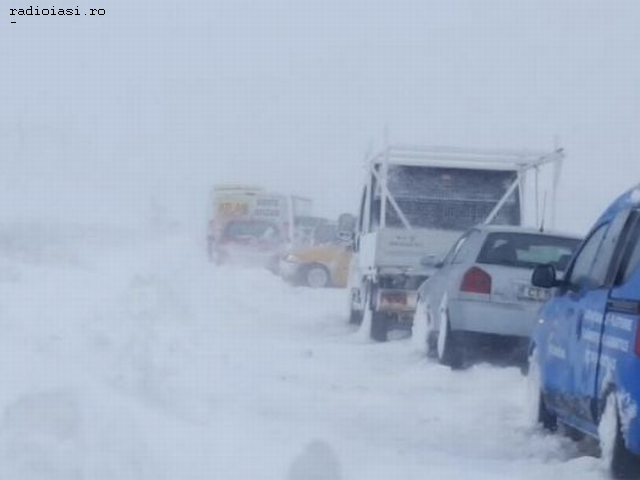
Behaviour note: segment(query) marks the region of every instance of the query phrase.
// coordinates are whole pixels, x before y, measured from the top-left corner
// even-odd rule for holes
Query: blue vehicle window
[[[616,283],[618,285],[624,285],[628,282],[638,269],[640,266],[640,222],[636,222],[635,226],[629,237],[628,244],[629,248],[622,261],[622,265],[618,279]]]
[[[569,279],[569,284],[575,287],[588,287],[593,288],[601,285],[605,279],[603,278],[592,277],[592,269],[594,262],[609,226],[609,223],[601,226],[592,234],[584,245],[574,262]]]
[[[610,224],[605,237],[600,248],[597,253],[590,277],[597,283],[597,286],[611,285],[612,281],[610,274],[612,268],[612,264],[617,263],[615,260],[620,251],[621,239],[625,237],[635,220],[635,216],[630,215],[631,211],[626,209],[617,214]]]

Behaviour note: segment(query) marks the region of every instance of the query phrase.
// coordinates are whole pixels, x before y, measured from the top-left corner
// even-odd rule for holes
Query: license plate
[[[525,285],[521,287],[520,293],[520,297],[526,299],[541,302],[543,302],[549,299],[550,294],[549,290],[533,286]]]

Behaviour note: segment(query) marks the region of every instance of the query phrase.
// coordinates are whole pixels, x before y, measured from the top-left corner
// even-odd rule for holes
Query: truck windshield
[[[517,173],[512,171],[497,171],[428,167],[390,165],[388,175],[388,189],[412,227],[462,231],[483,222],[489,215],[517,177]],[[519,225],[521,221],[519,192],[517,188],[501,210],[493,223],[501,225]],[[379,224],[381,204],[381,191],[376,187],[372,205],[372,220],[374,225]],[[390,227],[403,227],[400,217],[391,205],[387,205],[386,225]]]
[[[533,268],[542,264],[553,264],[559,272],[566,270],[568,263],[579,243],[577,239],[549,235],[506,232],[489,233],[478,257],[478,263],[509,266],[524,268]]]

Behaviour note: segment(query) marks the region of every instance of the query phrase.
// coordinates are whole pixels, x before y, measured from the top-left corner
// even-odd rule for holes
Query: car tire
[[[315,288],[319,289],[328,287],[331,283],[331,279],[330,274],[327,268],[322,265],[316,264],[312,264],[305,269],[304,276],[304,281],[307,286],[311,288]]]
[[[540,425],[547,431],[555,432],[558,427],[558,423],[556,415],[549,410],[544,399],[539,365],[537,359],[537,351],[534,349],[529,357],[528,364],[527,375],[528,393],[530,397],[531,420],[534,425]]]
[[[435,321],[433,317],[432,311],[429,305],[427,305],[426,310],[426,320],[427,325],[426,344],[427,358],[438,359],[438,332],[435,328]]]
[[[613,478],[620,479],[636,479],[640,478],[640,458],[627,449],[622,431],[622,427],[616,392],[611,392],[606,399],[604,409],[602,413],[598,428],[602,457]]]
[[[461,332],[454,332],[451,328],[447,311],[441,313],[440,323],[438,333],[437,342],[437,357],[440,364],[447,366],[453,369],[460,369],[463,365],[461,342],[463,336]]]
[[[370,338],[377,342],[386,342],[388,338],[389,323],[390,319],[389,315],[384,313],[373,310],[371,313],[371,323]]]

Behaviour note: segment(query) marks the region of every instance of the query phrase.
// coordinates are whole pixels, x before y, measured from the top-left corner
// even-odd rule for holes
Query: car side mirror
[[[556,268],[550,264],[545,265],[540,265],[535,268],[532,275],[532,285],[536,287],[548,289],[553,288],[559,286],[561,282],[558,279]]]
[[[354,234],[353,232],[345,231],[339,231],[336,235],[337,240],[342,243],[348,244],[349,245],[353,244],[354,240]]]
[[[420,262],[423,267],[432,268],[438,268],[436,269],[442,268],[443,264],[444,264],[442,260],[439,256],[435,255],[428,255],[423,257],[422,257]]]

